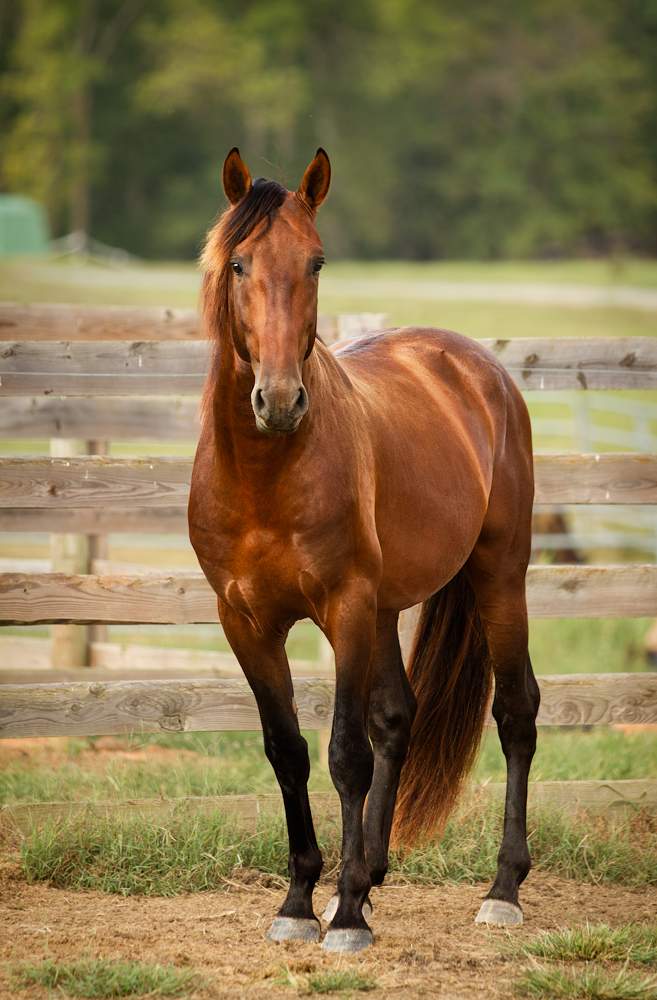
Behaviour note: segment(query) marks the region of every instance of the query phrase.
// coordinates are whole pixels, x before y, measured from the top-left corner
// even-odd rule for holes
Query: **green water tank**
[[[47,253],[49,236],[46,214],[42,205],[30,197],[22,195],[0,194],[0,256],[13,255],[37,255]]]

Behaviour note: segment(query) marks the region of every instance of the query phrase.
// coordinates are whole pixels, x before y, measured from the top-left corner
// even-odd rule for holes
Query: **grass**
[[[37,963],[25,963],[12,967],[11,976],[13,984],[20,987],[38,985],[69,997],[101,998],[113,999],[146,995],[154,997],[184,997],[199,986],[198,976],[188,970],[180,970],[173,966],[161,966],[152,964],[90,958],[86,956],[81,959],[58,963],[49,958]]]
[[[359,991],[369,991],[375,989],[377,985],[376,980],[372,977],[361,974],[358,970],[345,970],[336,969],[325,972],[319,971],[308,976],[306,986],[309,993],[325,994],[329,993]]]
[[[279,792],[273,771],[265,756],[261,732],[225,732],[136,737],[114,744],[125,752],[93,752],[94,740],[69,739],[68,752],[49,761],[47,754],[9,761],[0,769],[0,803],[129,799],[154,797],[177,798],[212,795]],[[545,728],[541,729],[531,775],[532,780],[624,780],[657,777],[657,733],[640,733],[628,736],[601,726],[590,731]],[[506,766],[497,734],[491,730],[485,732],[481,752],[472,777],[476,781],[506,781]],[[317,732],[306,732],[311,760],[310,791],[330,791],[334,789],[327,771],[318,764]],[[170,753],[158,755],[157,747],[163,747]]]
[[[624,968],[614,971],[587,966],[582,969],[539,968],[527,971],[514,986],[515,990],[520,996],[544,998],[548,1000],[612,1000],[654,1000],[657,996],[657,976],[646,977],[639,973],[631,972]]]
[[[533,996],[550,1000],[554,998],[570,998],[574,1000],[623,1000],[633,998],[640,1000],[653,1000],[657,995],[657,975],[645,976],[645,966],[653,967],[657,966],[657,926],[653,924],[629,924],[613,928],[603,923],[581,927],[563,928],[553,932],[543,932],[538,937],[525,941],[514,941],[507,949],[516,960],[528,960],[530,964],[513,986],[521,996]]]
[[[565,928],[552,932],[543,932],[538,937],[528,941],[515,943],[513,950],[515,956],[528,956],[552,961],[571,962],[625,962],[629,960],[657,968],[657,925],[631,924],[613,928],[603,923]]]
[[[181,893],[220,888],[248,868],[285,882],[287,878],[287,838],[282,816],[263,816],[254,832],[248,832],[220,813],[192,814],[181,807],[161,825],[138,815],[110,819],[81,814],[63,826],[50,823],[32,832],[20,844],[23,867],[30,882],[48,882],[55,887],[76,890],[93,889],[111,893],[173,897]],[[657,884],[657,835],[653,819],[642,814],[610,824],[602,817],[569,818],[556,811],[541,810],[529,817],[529,841],[535,869],[587,882],[641,886]],[[389,881],[432,885],[482,882],[494,877],[501,834],[502,808],[497,804],[476,801],[464,805],[452,818],[441,841],[391,854]],[[340,850],[339,830],[334,822],[320,819],[316,830],[328,873],[339,864]]]

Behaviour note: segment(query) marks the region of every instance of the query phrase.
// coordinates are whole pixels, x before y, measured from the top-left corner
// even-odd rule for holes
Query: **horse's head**
[[[225,217],[226,231],[234,230],[236,240],[228,241],[223,262],[227,318],[237,355],[252,367],[255,378],[251,400],[258,430],[271,434],[287,434],[295,432],[308,408],[308,395],[302,380],[302,367],[313,348],[316,333],[318,276],[324,260],[322,245],[313,223],[316,210],[326,196],[330,183],[330,165],[326,153],[320,148],[305,173],[299,189],[293,194],[274,182],[258,180],[254,183],[237,149],[232,149],[225,162],[223,172],[224,189],[231,206]]]

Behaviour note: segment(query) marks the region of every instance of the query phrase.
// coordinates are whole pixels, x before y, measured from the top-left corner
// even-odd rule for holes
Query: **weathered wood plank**
[[[187,649],[114,642],[90,642],[90,666],[81,668],[70,667],[54,669],[51,664],[49,639],[2,635],[0,639],[0,684],[46,684],[81,680],[92,681],[166,679],[185,679],[197,677],[243,678],[243,673],[233,653]],[[335,677],[335,671],[314,660],[290,659],[290,669],[293,677]]]
[[[204,342],[159,342],[142,340],[133,342],[70,342],[58,343],[7,342],[0,354],[0,395],[139,395],[196,394],[202,392],[210,347]],[[521,389],[592,389],[653,388],[657,387],[657,344],[654,338],[545,338],[481,341],[504,365]]]
[[[541,807],[555,808],[571,814],[585,809],[614,815],[645,808],[650,812],[657,812],[657,781],[649,779],[629,780],[544,782],[529,782],[528,806],[529,813]],[[503,802],[506,792],[506,783],[489,783],[482,789],[471,785],[470,794]]]
[[[208,342],[105,341],[101,342],[7,342],[0,350],[0,395],[68,395],[72,396],[103,395],[142,395],[197,394],[202,392],[211,346]]]
[[[70,304],[40,304],[0,303],[0,341],[98,341],[125,340],[158,341],[199,339],[203,336],[197,309],[151,307],[91,306]],[[319,313],[317,320],[318,334],[329,343],[368,330],[382,329],[387,325],[388,317],[382,313],[330,314]]]
[[[118,624],[168,623],[175,624],[218,622],[216,599],[201,572],[177,571],[112,576],[6,573],[0,575],[0,625],[107,622]],[[527,579],[528,615],[535,618],[626,617],[655,617],[657,613],[657,565],[582,566],[530,566]]]
[[[535,503],[575,504],[657,504],[657,454],[600,453],[596,454],[562,454],[534,456],[535,488]]]
[[[71,304],[38,304],[0,303],[0,341],[75,341],[152,340],[157,341],[198,339],[202,336],[197,310],[189,308],[174,309],[161,307],[92,306]]]
[[[0,532],[66,532],[77,531],[87,534],[98,534],[115,532],[188,534],[187,507],[86,508],[57,508],[53,509],[25,508],[0,508]]]
[[[58,458],[44,457],[17,458],[13,457],[0,458],[0,507],[51,508],[75,508],[119,506],[128,507],[187,507],[193,458],[150,457],[140,458],[114,458],[88,455],[83,457]]]
[[[252,692],[244,680],[214,679],[196,679],[185,681],[155,681],[79,682],[45,685],[3,686],[0,700],[0,738],[63,735],[103,735],[148,732],[164,733],[179,732],[254,730],[260,728],[260,719]],[[300,728],[305,729],[327,728],[332,720],[333,682],[321,679],[298,679],[294,686]]]
[[[201,426],[196,419],[199,400],[193,397],[135,398],[128,399],[120,396],[25,397],[21,396],[0,397],[0,438],[31,439],[80,438],[84,436],[94,441],[197,442]]]
[[[89,681],[27,685],[5,685],[0,691],[0,738],[42,736],[104,735],[146,732],[182,732],[257,729],[260,724],[254,698],[245,679],[194,679],[185,680]],[[538,678],[542,701],[537,720],[538,725],[570,725],[651,724],[657,722],[657,678],[653,673],[640,674],[560,675]],[[334,680],[320,678],[296,678],[294,685],[301,729],[327,729],[332,723]],[[489,710],[486,725],[495,726]]]
[[[0,623],[5,624],[91,622],[146,624],[151,623],[183,624],[219,622],[216,598],[200,570],[116,576],[68,576],[64,574],[0,574]]]
[[[227,796],[202,796],[167,799],[159,798],[144,798],[128,800],[100,800],[76,802],[24,803],[0,805],[0,827],[9,830],[19,830],[26,835],[39,826],[48,823],[62,824],[80,818],[115,819],[141,816],[164,823],[178,814],[191,815],[219,813],[237,818],[247,829],[255,829],[259,815],[275,814],[282,810],[282,799],[280,793],[264,793]],[[310,795],[311,805],[315,818],[326,816],[336,823],[340,823],[340,801],[335,792],[315,792]]]
[[[644,337],[627,338],[523,338],[504,340],[480,340],[481,344],[494,353],[521,389],[633,389],[657,387],[657,343],[654,338]]]
[[[110,510],[115,507],[125,507],[128,511],[144,507],[187,508],[193,457],[116,458],[92,456],[54,458],[40,457],[0,457],[0,508],[14,508],[55,510],[70,508]],[[603,454],[593,455],[543,455],[535,457],[536,503],[657,503],[657,456],[650,454]]]

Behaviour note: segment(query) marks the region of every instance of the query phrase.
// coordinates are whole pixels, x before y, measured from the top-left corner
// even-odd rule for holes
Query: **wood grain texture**
[[[169,457],[116,458],[87,455],[83,457],[58,458],[44,457],[18,458],[12,457],[0,458],[0,507],[17,507],[51,509],[61,507],[67,508],[110,507],[187,507],[193,461],[192,457],[173,458]]]
[[[169,573],[146,573],[128,576],[68,576],[64,574],[0,574],[0,618],[2,624],[41,623],[51,624],[72,622],[85,623],[97,622],[142,624],[153,623],[182,624],[219,622],[216,597],[200,571],[180,571]]]
[[[159,342],[142,340],[133,342],[118,341],[45,343],[8,341],[0,351],[0,395],[137,395],[198,394],[203,390],[209,347],[205,342]],[[481,341],[504,365],[521,389],[640,389],[657,387],[657,344],[654,338],[545,338]]]
[[[100,508],[110,517],[113,507],[123,508],[127,511],[161,507],[186,509],[193,461],[191,457],[116,458],[92,456],[66,458],[32,457],[0,457],[0,509],[40,509],[47,510]],[[536,503],[657,503],[657,456],[650,454],[603,454],[594,455],[541,455],[535,457]],[[53,525],[50,529],[43,521],[43,530],[60,530]]]
[[[657,387],[657,344],[653,338],[645,337],[622,338],[523,338],[504,340],[480,340],[481,344],[486,347],[498,358],[521,389],[633,389]]]
[[[196,420],[199,399],[195,397],[129,398],[118,396],[63,397],[43,396],[38,397],[8,396],[0,398],[0,437],[23,439],[84,438],[97,441],[197,442],[201,426]]]
[[[87,534],[102,534],[111,532],[132,533],[159,533],[188,534],[187,511],[186,507],[72,508],[41,509],[37,508],[0,508],[0,532],[70,532],[75,531]]]
[[[120,624],[166,623],[177,624],[218,622],[216,599],[202,573],[190,570],[115,576],[7,573],[0,574],[0,625],[74,623],[87,624],[97,622]],[[583,566],[530,566],[527,579],[528,615],[535,618],[624,617],[657,617],[657,564],[645,565]],[[408,624],[402,632],[402,645],[407,645]]]
[[[646,454],[601,453],[595,454],[534,455],[535,488],[535,503],[618,504],[657,504],[657,454]]]
[[[253,695],[245,680],[196,679],[185,681],[152,681],[80,682],[33,686],[7,685],[2,688],[0,702],[0,738],[65,735],[104,735],[149,732],[162,733],[260,729],[260,720]],[[332,724],[333,682],[320,679],[300,679],[294,684],[299,723],[302,729],[326,728]]]
[[[0,340],[44,341],[177,340],[198,339],[202,336],[197,309],[181,308],[70,305],[66,304],[38,304],[0,303]]]
[[[94,306],[59,304],[0,303],[0,341],[72,341],[139,340],[145,341],[198,340],[203,336],[197,309],[150,307]],[[388,322],[387,315],[379,313],[329,314],[318,313],[317,328],[319,335],[329,343],[367,330],[384,329]]]
[[[194,679],[185,680],[79,681],[62,683],[5,685],[0,692],[0,738],[42,736],[106,735],[146,732],[183,732],[258,729],[260,725],[254,698],[245,679]],[[651,724],[657,722],[657,677],[653,674],[545,675],[538,678],[542,701],[537,721],[539,725],[571,725]],[[294,683],[300,726],[306,729],[327,729],[332,723],[334,680],[321,678],[297,678]],[[486,726],[495,726],[489,710]]]

